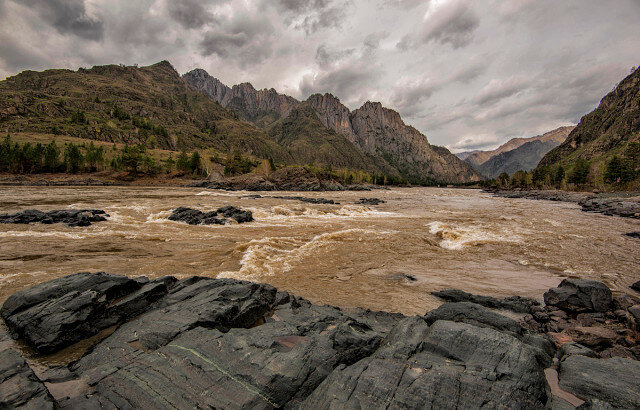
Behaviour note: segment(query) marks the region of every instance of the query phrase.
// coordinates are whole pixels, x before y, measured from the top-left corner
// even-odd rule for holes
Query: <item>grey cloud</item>
[[[356,51],[354,48],[342,50],[330,50],[327,46],[323,44],[318,47],[316,51],[315,62],[322,68],[326,68],[354,54]]]
[[[410,10],[420,5],[425,4],[429,4],[431,0],[387,0],[382,3],[383,7],[384,6],[400,8]]]
[[[243,13],[238,13],[228,21],[223,21],[213,29],[206,32],[200,43],[201,55],[206,56],[217,55],[224,58],[231,57],[235,58],[235,62],[242,66],[258,64],[271,55],[272,51],[274,29],[269,20],[262,16],[258,17]]]
[[[287,24],[293,23],[294,29],[303,30],[308,36],[323,29],[334,28],[340,28],[354,5],[353,0],[265,0],[262,4],[262,10],[271,6],[275,6],[278,11],[284,14],[282,20]]]
[[[359,96],[366,87],[375,79],[376,75],[373,71],[368,71],[361,66],[353,65],[345,65],[326,72],[315,75],[308,75],[304,76],[299,85],[300,92],[305,98],[312,94],[330,92],[347,102],[352,101]]]
[[[41,67],[45,64],[45,60],[39,55],[35,53],[33,49],[27,48],[21,45],[19,41],[7,35],[0,33],[0,67],[5,70],[12,72],[14,72],[29,68],[34,68]]]
[[[489,105],[496,102],[514,95],[522,91],[527,88],[529,81],[521,77],[511,77],[504,79],[493,79],[484,87],[480,91],[474,100],[479,105]]]
[[[405,82],[396,86],[393,93],[391,100],[395,108],[399,110],[405,115],[412,116],[422,110],[422,106],[420,104],[423,100],[428,99],[432,94],[441,89],[443,84],[435,81],[428,77],[415,81]]]
[[[176,21],[186,28],[192,29],[199,28],[206,24],[214,21],[214,15],[206,9],[207,2],[204,2],[200,0],[170,0],[168,3],[168,7],[169,15]]]
[[[37,11],[43,20],[49,23],[61,34],[73,34],[79,37],[91,40],[101,40],[104,32],[103,23],[99,18],[87,14],[84,0],[25,0],[23,4]]]
[[[471,2],[468,0],[452,0],[448,2],[435,5],[431,4],[423,23],[421,32],[417,35],[411,34],[407,34],[398,42],[397,47],[401,50],[405,51],[417,45],[433,42],[450,45],[455,49],[463,47],[471,43],[475,30],[480,26],[480,19],[478,15],[471,7]]]
[[[379,48],[381,41],[389,37],[390,35],[389,31],[383,30],[385,31],[380,31],[372,33],[366,36],[363,43],[365,48],[372,50]]]

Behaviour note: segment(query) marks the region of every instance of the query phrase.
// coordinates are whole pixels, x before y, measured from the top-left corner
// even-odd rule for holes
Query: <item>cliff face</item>
[[[258,126],[265,127],[289,115],[292,109],[300,103],[293,97],[277,93],[275,89],[267,89],[257,90],[249,83],[238,84],[230,88],[200,68],[186,73],[183,77],[191,86],[208,95],[224,107],[233,110],[243,119],[253,122]]]
[[[426,137],[414,128],[405,124],[397,112],[383,107],[380,103],[368,102],[358,109],[352,112],[331,94],[314,94],[302,103],[291,97],[278,93],[273,89],[255,90],[251,84],[245,83],[229,88],[199,68],[184,75],[184,79],[192,86],[208,95],[225,107],[233,110],[242,118],[270,131],[271,135],[287,142],[291,146],[304,147],[313,140],[310,135],[329,137],[324,131],[311,129],[315,127],[328,128],[344,138],[369,158],[379,171],[393,175],[400,175],[415,183],[439,182],[454,183],[476,181],[481,178],[471,167],[445,149],[431,146]],[[316,114],[317,124],[299,113],[289,118],[293,110],[302,105]],[[304,126],[294,126],[291,121],[296,119],[305,121]],[[359,164],[363,159],[359,156],[352,161]],[[294,142],[295,137],[307,143]],[[327,156],[323,154],[323,162],[327,163]],[[346,162],[342,153],[340,162]],[[321,143],[327,143],[326,137]],[[340,142],[341,148],[347,148]],[[350,146],[347,152],[353,152]],[[331,151],[323,149],[325,153]]]

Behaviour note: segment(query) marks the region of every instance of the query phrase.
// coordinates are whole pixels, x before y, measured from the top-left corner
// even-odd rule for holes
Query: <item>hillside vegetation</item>
[[[583,117],[577,126],[562,144],[548,153],[541,161],[535,171],[540,179],[549,182],[549,176],[556,174],[561,167],[566,177],[562,182],[580,186],[613,189],[640,189],[640,69],[636,69],[600,101],[598,108]]]
[[[175,150],[202,148],[213,148],[223,152],[240,151],[263,158],[272,157],[275,161],[289,162],[293,159],[287,151],[250,123],[239,120],[236,115],[187,85],[168,62],[164,61],[147,67],[119,66],[115,65],[101,66],[76,71],[66,70],[26,71],[0,82],[0,129],[11,132],[34,132],[66,135],[102,141],[135,144],[144,144],[148,147]]]

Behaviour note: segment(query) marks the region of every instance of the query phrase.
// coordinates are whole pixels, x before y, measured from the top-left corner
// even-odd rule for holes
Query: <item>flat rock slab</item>
[[[89,226],[93,223],[97,222],[106,221],[109,216],[104,210],[86,209],[84,210],[56,210],[45,212],[37,210],[26,210],[12,214],[0,214],[0,223],[9,224],[21,224],[40,223],[45,224],[64,223],[72,227],[80,227]]]
[[[2,326],[0,326],[0,408],[17,408],[19,407],[37,409],[51,409],[55,408],[54,401],[45,386],[36,376],[19,352],[11,347],[11,343],[8,335]]]
[[[636,409],[640,407],[640,362],[635,360],[622,358],[597,359],[580,355],[571,355],[561,361],[559,374],[560,378],[560,385],[563,389],[595,404],[599,404],[600,408]]]
[[[472,302],[489,308],[510,310],[519,313],[531,313],[534,306],[539,306],[540,304],[537,300],[530,298],[517,296],[513,296],[501,299],[488,296],[476,295],[456,289],[447,289],[442,291],[431,292],[431,294],[444,300],[450,302]]]
[[[190,225],[222,225],[234,222],[243,223],[253,221],[252,211],[243,210],[232,206],[226,206],[220,208],[215,211],[205,212],[191,208],[183,207],[176,208],[168,218],[170,220],[180,222],[184,222]]]

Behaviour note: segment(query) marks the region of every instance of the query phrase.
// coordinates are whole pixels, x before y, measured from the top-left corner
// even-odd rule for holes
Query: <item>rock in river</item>
[[[104,210],[56,210],[45,212],[37,210],[26,210],[12,214],[0,214],[0,223],[11,224],[21,224],[40,223],[45,224],[64,223],[72,227],[77,227],[88,226],[95,222],[106,221],[108,216]]]
[[[244,223],[253,221],[252,211],[243,210],[232,206],[226,206],[220,208],[215,211],[205,212],[191,208],[183,207],[176,208],[168,218],[168,219],[173,221],[184,222],[191,225],[210,225],[214,224],[223,225],[228,223],[232,220],[238,223]]]

